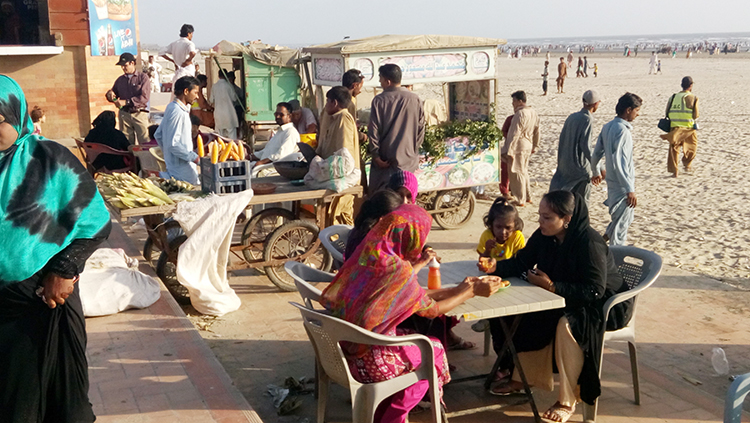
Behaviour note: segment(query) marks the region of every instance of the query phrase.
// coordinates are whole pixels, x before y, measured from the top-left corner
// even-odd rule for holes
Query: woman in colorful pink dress
[[[422,251],[433,220],[420,206],[408,204],[400,207],[380,220],[344,264],[330,285],[323,291],[320,303],[334,315],[373,332],[390,336],[407,334],[401,329],[397,329],[397,325],[413,314],[433,318],[443,314],[475,295],[489,296],[500,288],[500,278],[467,278],[456,287],[426,291],[418,283],[417,274],[435,255],[432,250]],[[412,371],[418,367],[422,359],[417,346],[390,347],[351,344],[344,346],[351,372],[356,380],[365,383],[384,381]],[[423,398],[428,389],[428,381],[422,380],[381,403],[376,412],[375,421],[387,423],[405,423],[409,411]],[[439,382],[441,386],[450,381],[447,359],[442,344],[436,339],[432,339]]]

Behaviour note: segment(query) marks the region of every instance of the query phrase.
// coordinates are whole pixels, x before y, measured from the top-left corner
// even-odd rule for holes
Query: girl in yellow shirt
[[[525,239],[522,233],[523,223],[516,209],[505,197],[500,197],[495,200],[488,213],[484,218],[484,222],[487,229],[481,235],[477,248],[480,258],[485,257],[491,257],[498,261],[510,258],[514,256],[518,250],[522,249],[525,245]]]

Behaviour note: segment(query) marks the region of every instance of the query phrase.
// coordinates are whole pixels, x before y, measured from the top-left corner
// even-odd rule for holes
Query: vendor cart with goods
[[[291,202],[291,209],[273,207],[265,209],[250,217],[244,225],[238,242],[231,244],[228,271],[252,268],[262,270],[274,284],[283,290],[295,290],[294,282],[283,270],[283,264],[290,260],[299,261],[322,270],[329,270],[332,264],[332,257],[322,246],[318,238],[319,230],[331,224],[328,205],[335,206],[341,196],[348,194],[362,196],[362,187],[358,185],[338,191],[327,189],[313,189],[298,181],[308,170],[298,165],[290,166],[288,162],[276,162],[277,176],[250,179],[250,162],[241,159],[244,152],[238,143],[218,138],[207,145],[205,157],[200,159],[202,189],[174,180],[162,180],[155,177],[144,179],[130,173],[97,176],[97,184],[113,214],[122,220],[134,217],[142,217],[148,234],[143,253],[145,259],[155,265],[156,272],[178,301],[184,303],[189,301],[187,289],[177,281],[176,272],[178,249],[188,239],[178,222],[169,218],[181,201],[193,201],[209,194],[231,195],[251,189],[255,192],[246,207],[272,203]],[[302,209],[302,201],[312,201],[315,206],[313,214]]]
[[[271,131],[277,127],[274,116],[277,103],[298,100],[306,87],[305,66],[300,60],[301,54],[298,49],[255,43],[240,44],[224,40],[213,47],[206,61],[207,75],[209,79],[209,92],[213,84],[218,81],[218,76],[222,69],[239,71],[235,82],[244,91],[243,106],[244,122],[241,122],[243,139],[255,150],[256,141],[261,143],[268,140]]]
[[[453,229],[465,225],[473,215],[475,198],[472,188],[499,182],[499,144],[502,134],[495,121],[493,105],[496,101],[496,71],[497,47],[506,43],[505,40],[474,37],[433,35],[404,36],[400,35],[384,35],[303,48],[310,56],[312,78],[319,109],[324,102],[323,87],[340,85],[343,73],[349,69],[359,69],[364,77],[364,87],[377,90],[379,86],[378,69],[385,64],[397,64],[402,70],[402,86],[441,84],[444,105],[437,103],[439,109],[446,108],[447,116],[440,120],[439,115],[446,112],[431,113],[425,102],[425,113],[428,124],[419,168],[415,173],[419,181],[419,194],[417,202],[431,214],[438,225],[445,229]]]

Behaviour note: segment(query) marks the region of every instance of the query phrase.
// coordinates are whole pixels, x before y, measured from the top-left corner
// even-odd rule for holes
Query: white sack
[[[161,292],[160,283],[155,279],[143,273],[138,270],[138,260],[128,257],[122,249],[116,249],[100,248],[87,260],[84,272],[80,274],[79,290],[85,316],[89,317],[109,315],[133,308],[147,308],[159,299]]]
[[[360,170],[355,168],[355,162],[353,156],[346,148],[342,148],[326,159],[316,156],[309,165],[309,172],[304,176],[305,185],[314,189],[327,189],[338,192],[359,184],[361,179],[361,174]]]
[[[189,203],[182,202],[177,204],[177,210],[172,217],[180,223],[188,238],[180,247],[178,254],[177,271],[178,281],[188,289],[192,305],[200,312],[207,315],[219,316],[238,309],[241,304],[240,299],[229,285],[226,272],[232,235],[237,217],[246,207],[253,195],[252,189],[238,193],[220,196],[214,195]]]

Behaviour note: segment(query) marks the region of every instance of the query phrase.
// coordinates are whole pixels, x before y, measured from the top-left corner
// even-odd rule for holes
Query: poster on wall
[[[118,56],[126,51],[137,56],[137,49],[135,31],[135,14],[133,0],[88,0],[90,24],[91,50],[92,56]]]
[[[481,80],[479,81],[457,82],[450,84],[450,116],[452,120],[476,120],[480,121],[487,120],[490,112],[490,80]]]

